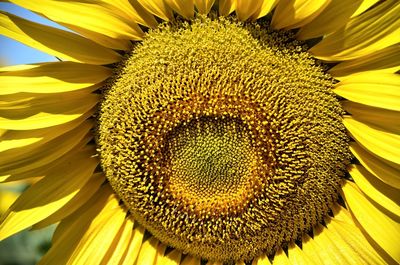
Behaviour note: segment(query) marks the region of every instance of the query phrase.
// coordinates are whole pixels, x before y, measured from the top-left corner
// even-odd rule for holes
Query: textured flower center
[[[263,252],[270,254],[285,243],[297,239],[321,220],[328,213],[330,205],[336,200],[341,178],[349,158],[347,137],[341,121],[342,110],[332,91],[333,81],[290,35],[271,31],[257,24],[244,25],[223,19],[207,19],[201,17],[189,23],[179,23],[164,25],[148,34],[144,41],[136,46],[111,84],[102,103],[98,131],[98,141],[103,169],[111,185],[130,212],[131,216],[164,243],[190,254],[209,259],[227,261],[244,259],[248,260]]]

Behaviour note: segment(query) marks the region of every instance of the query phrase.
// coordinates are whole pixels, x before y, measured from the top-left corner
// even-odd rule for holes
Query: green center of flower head
[[[341,119],[343,111],[332,91],[333,81],[324,70],[289,33],[278,33],[258,24],[243,24],[225,19],[213,19],[200,17],[192,21],[161,25],[159,29],[149,32],[144,41],[135,47],[112,82],[101,105],[98,132],[98,141],[103,169],[111,185],[133,217],[152,234],[166,244],[193,255],[208,259],[223,261],[250,260],[261,253],[271,254],[280,246],[299,238],[327,215],[331,204],[336,201],[342,175],[349,157],[347,137]]]

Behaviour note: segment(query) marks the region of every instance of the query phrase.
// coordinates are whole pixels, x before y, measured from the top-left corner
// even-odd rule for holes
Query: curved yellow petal
[[[44,144],[69,131],[81,125],[81,123],[94,113],[89,112],[77,119],[67,123],[47,128],[32,130],[26,130],[22,131],[10,130],[6,131],[0,138],[0,157],[6,157],[11,158],[27,152],[39,147]]]
[[[253,260],[252,265],[271,265],[271,263],[266,255],[262,255],[258,257],[257,257]]]
[[[166,0],[169,6],[175,11],[182,16],[187,19],[193,18],[194,14],[194,1],[192,0],[188,0],[184,1],[180,0]]]
[[[149,12],[162,19],[166,21],[170,21],[170,20],[174,19],[172,11],[168,6],[166,0],[138,0],[139,3]]]
[[[399,190],[388,185],[376,178],[371,174],[362,166],[353,164],[349,168],[349,172],[351,176],[357,185],[368,197],[374,201],[383,208],[400,218],[400,192]]]
[[[350,101],[342,101],[342,106],[346,111],[350,113],[353,118],[360,121],[372,124],[376,126],[384,129],[388,131],[400,134],[400,125],[399,112],[380,108],[373,107],[366,105],[357,103]]]
[[[359,16],[355,17],[347,24],[339,30],[329,35],[308,51],[317,58],[329,61],[348,60],[355,59],[369,54],[397,43],[400,41],[400,21],[399,17],[400,9],[400,2],[396,0],[387,0],[375,7]]]
[[[59,209],[69,201],[87,181],[90,177],[98,164],[98,160],[89,156],[93,154],[91,150],[80,152],[67,163],[62,164],[49,170],[48,174],[24,192],[21,195],[2,219],[0,227],[0,240],[1,240],[24,229],[45,218]]]
[[[99,45],[94,42],[76,34],[36,23],[32,22],[4,12],[0,12],[0,33],[8,37],[39,50],[44,52],[61,58],[67,60],[92,64],[109,64],[114,63],[120,60],[121,56],[115,52],[109,49]]]
[[[4,190],[0,189],[0,216],[4,214],[9,208],[16,200],[20,194],[20,193],[14,191]]]
[[[79,92],[74,92],[51,95],[46,95],[30,94],[33,96],[28,96],[22,100],[18,100],[9,102],[0,102],[0,128],[11,130],[29,130],[49,127],[69,122],[80,117],[93,108],[99,102],[99,95],[86,93],[77,91]],[[8,99],[13,97],[7,96]]]
[[[80,32],[79,29],[83,29],[115,39],[128,39],[139,40],[143,37],[143,32],[137,24],[113,13],[102,1],[84,1],[84,2],[77,0],[63,1],[49,0],[32,0],[28,1],[20,0],[11,0],[11,2],[20,6],[38,13],[79,33],[83,34],[86,32]]]
[[[255,13],[259,10],[260,10],[263,4],[264,0],[236,0],[236,13],[239,20],[244,21],[248,19]]]
[[[280,246],[279,248],[276,252],[273,259],[272,265],[291,265],[291,264],[288,258]]]
[[[74,197],[58,210],[39,222],[33,225],[31,229],[41,229],[45,227],[58,222],[65,218],[74,212],[86,203],[100,188],[101,184],[105,182],[105,177],[103,174],[95,173],[85,184],[77,193]]]
[[[130,265],[135,264],[135,262],[139,253],[142,243],[145,229],[141,226],[139,225],[133,229],[133,232],[131,238],[130,243],[126,251],[125,252],[121,262],[119,263],[122,265]]]
[[[159,260],[158,259],[156,265],[180,265],[181,263],[180,264],[182,253],[182,251],[175,249],[164,256]]]
[[[199,13],[203,14],[207,14],[209,13],[211,9],[214,4],[215,0],[194,0],[195,5]]]
[[[261,6],[251,17],[252,20],[256,20],[257,19],[265,16],[271,12],[278,2],[278,0],[264,0]]]
[[[288,257],[291,264],[302,265],[318,265],[318,263],[315,263],[313,259],[312,259],[300,249],[297,245],[292,242],[289,244],[288,253]]]
[[[93,125],[89,122],[85,122],[85,123],[70,131],[52,140],[36,149],[30,150],[24,153],[19,153],[12,157],[2,157],[0,163],[0,175],[18,175],[46,165],[50,168],[50,163],[54,161],[73,150],[73,149],[91,138],[87,135]],[[17,179],[10,177],[6,181],[18,180]],[[39,175],[33,175],[32,177],[36,177]]]
[[[140,250],[140,251],[135,264],[138,265],[153,265],[156,260],[157,254],[157,247],[159,243],[159,242],[156,238],[152,237],[142,243]]]
[[[271,22],[271,26],[276,29],[291,29],[303,26],[307,24],[322,12],[327,6],[331,0],[280,0],[277,5]]]
[[[339,264],[352,264],[356,265],[361,264],[385,264],[378,254],[372,249],[369,243],[365,238],[360,230],[355,227],[355,225],[351,225],[338,221],[333,218],[327,217],[325,220],[327,227],[328,228],[323,230],[323,233],[327,241],[331,242],[330,247],[333,246],[339,254],[336,256],[341,256],[344,262]]]
[[[324,249],[321,249],[319,245],[306,233],[305,232],[302,236],[302,251],[308,256],[315,262],[318,264],[325,264],[324,261],[327,261],[326,254],[324,253]]]
[[[131,50],[133,46],[130,40],[122,39],[115,39],[96,32],[91,31],[84,28],[81,28],[73,26],[69,26],[69,28],[76,32],[77,32],[81,35],[85,36],[86,38],[95,42],[105,47],[110,48],[116,50],[122,50],[126,51]]]
[[[107,253],[107,250],[112,246],[113,242],[117,239],[119,230],[123,227],[126,213],[119,205],[117,199],[113,199],[107,204],[91,223],[89,227],[81,237],[78,244],[70,256],[67,264],[101,264],[101,262]],[[117,253],[118,249],[112,249],[113,253]]]
[[[102,0],[105,2],[113,6],[110,10],[131,20],[137,23],[150,28],[155,28],[158,24],[153,15],[149,13],[139,4],[137,0]]]
[[[390,133],[382,130],[372,125],[368,125],[355,120],[349,117],[345,117],[343,122],[346,127],[356,141],[358,143],[369,151],[375,155],[392,162],[400,165],[400,156],[398,155],[400,152],[400,136],[396,134]]]
[[[314,38],[325,35],[334,31],[345,25],[349,20],[351,16],[360,5],[362,4],[363,0],[346,1],[340,0],[331,0],[327,7],[316,17],[310,22],[302,27],[297,34],[297,38],[301,40],[305,40]]]
[[[360,260],[352,253],[348,250],[348,246],[342,246],[343,242],[338,237],[333,235],[328,228],[324,227],[320,224],[318,224],[313,228],[314,236],[314,241],[319,247],[320,254],[323,259],[323,264],[352,264],[354,265],[361,264]],[[349,256],[349,251],[353,255]],[[341,248],[341,247],[343,247],[343,252]]]
[[[86,240],[96,239],[96,235],[100,233],[104,236],[111,236],[118,226],[118,224],[125,216],[119,205],[118,200],[109,185],[103,185],[93,197],[84,205],[71,215],[61,221],[53,235],[52,245],[50,249],[42,258],[38,264],[42,265],[46,264],[50,265],[57,264],[70,264],[69,259],[73,253],[79,246],[80,250],[84,245]],[[101,241],[97,245],[92,246],[102,250],[109,242],[109,238],[105,239],[104,245]],[[79,264],[92,264],[82,262]],[[110,231],[101,230],[103,228]]]
[[[360,72],[371,71],[378,72],[393,73],[400,70],[400,44],[396,44],[359,58],[352,60],[339,63],[329,70],[330,74],[337,79],[345,78],[348,74],[349,75]]]
[[[384,161],[373,155],[365,150],[359,145],[355,143],[351,143],[350,149],[353,154],[364,167],[371,173],[376,177],[385,183],[395,188],[400,189],[400,167],[387,161]]]
[[[358,16],[360,14],[364,12],[377,3],[380,0],[363,0],[361,4],[358,8],[352,15],[352,17]]]
[[[200,259],[190,255],[186,256],[183,260],[180,265],[201,265],[201,261]]]
[[[4,95],[23,92],[34,93],[50,93],[69,92],[85,88],[99,83],[111,76],[112,70],[106,67],[95,65],[84,64],[72,62],[52,62],[34,65],[29,69],[13,71],[6,71],[0,72],[0,95]]]
[[[115,237],[106,254],[104,255],[103,259],[100,264],[106,265],[109,264],[120,264],[120,263],[123,258],[124,253],[128,247],[129,245],[133,229],[133,223],[128,217],[121,226],[120,230],[116,236]]]
[[[400,224],[389,217],[375,207],[361,192],[354,183],[347,181],[342,188],[343,194],[342,194],[351,211],[366,233],[368,233],[371,239],[373,240],[393,258],[398,263],[400,263],[400,250],[398,247],[398,240],[400,237]]]
[[[400,76],[396,74],[369,72],[360,73],[348,76],[335,86],[334,92],[340,96],[355,102],[372,106],[391,110],[400,111]]]
[[[218,3],[219,11],[219,15],[222,16],[227,16],[235,10],[236,6],[236,0],[219,0]]]

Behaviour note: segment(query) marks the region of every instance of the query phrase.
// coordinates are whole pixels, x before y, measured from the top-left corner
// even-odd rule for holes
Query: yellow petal
[[[388,131],[400,134],[400,125],[399,112],[385,109],[372,107],[367,105],[357,103],[349,101],[342,101],[342,105],[345,110],[350,113],[353,118],[357,120],[375,125]]]
[[[266,255],[262,255],[258,257],[253,260],[252,265],[271,265],[271,263]]]
[[[359,229],[354,225],[350,225],[346,223],[337,220],[334,218],[329,221],[328,226],[329,231],[333,233],[336,237],[340,237],[341,241],[345,248],[350,250],[348,256],[357,256],[359,260],[363,260],[358,264],[386,264],[375,250],[371,247],[369,242],[365,238],[360,229]]]
[[[215,1],[216,0],[194,0],[195,5],[199,13],[204,14],[208,14],[210,11]]]
[[[310,257],[315,263],[320,264],[325,264],[324,261],[330,261],[327,258],[323,248],[321,250],[320,246],[307,234],[305,232],[302,236],[302,249],[305,254],[306,255]]]
[[[67,123],[47,128],[32,130],[26,130],[22,131],[10,130],[6,131],[3,135],[0,136],[0,157],[10,157],[14,156],[18,153],[23,153],[32,150],[69,131],[77,127],[84,122],[93,113],[89,112],[77,119]]]
[[[154,264],[162,264],[161,261],[163,259],[167,246],[164,244],[160,242],[159,243],[157,247],[157,251],[156,258],[154,262]]]
[[[0,216],[4,214],[15,201],[18,197],[20,195],[18,192],[6,190],[1,190],[0,188]]]
[[[219,0],[218,4],[219,8],[219,15],[222,16],[227,16],[235,10],[236,6],[236,0]]]
[[[2,219],[0,227],[0,240],[1,240],[24,229],[45,218],[59,209],[69,201],[87,181],[92,174],[98,163],[98,159],[90,158],[91,153],[84,151],[75,156],[67,163],[58,166],[49,170],[47,176],[42,179],[25,191],[11,207],[9,212]]]
[[[39,262],[40,265],[49,264],[47,265],[60,264],[70,264],[69,259],[74,252],[82,248],[88,240],[96,240],[99,233],[103,235],[104,242],[100,240],[96,245],[91,246],[105,252],[99,254],[104,255],[107,249],[107,244],[115,230],[119,230],[118,223],[124,220],[125,214],[121,209],[118,201],[109,185],[103,185],[101,188],[87,203],[74,213],[62,221],[58,226],[53,236],[52,245],[50,249]],[[99,262],[91,263],[86,263],[83,261],[79,264],[99,264]],[[89,251],[97,251],[90,248]]]
[[[252,20],[256,20],[257,19],[265,16],[270,13],[275,6],[278,2],[278,0],[264,0],[260,8],[253,14],[252,14],[251,18]]]
[[[348,170],[351,176],[359,188],[371,199],[376,202],[376,204],[380,206],[400,218],[400,194],[399,190],[392,187],[388,185],[376,178],[371,174],[363,167],[359,165],[351,165]]]
[[[126,214],[118,204],[118,200],[113,200],[112,203],[107,204],[99,214],[91,223],[89,227],[80,239],[80,240],[69,259],[67,264],[100,264],[107,252],[107,251],[112,245],[117,236],[119,231],[123,225]],[[118,252],[117,248],[111,251]]]
[[[188,0],[184,1],[180,0],[166,0],[169,6],[175,11],[182,16],[187,19],[193,18],[194,14],[194,4],[193,0]]]
[[[15,16],[4,12],[0,12],[0,33],[8,37],[39,50],[44,52],[61,58],[67,60],[92,64],[108,64],[116,62],[122,57],[115,52],[99,45],[74,33],[65,31],[36,23]]]
[[[173,15],[172,11],[168,6],[166,0],[138,0],[139,3],[149,12],[162,19],[166,21],[169,21],[173,19]]]
[[[291,29],[303,26],[309,22],[321,13],[326,7],[329,4],[330,0],[282,0],[278,2],[278,3],[273,16],[271,24],[273,28],[278,29]]]
[[[345,25],[348,21],[357,8],[362,4],[363,0],[344,1],[342,0],[331,0],[327,7],[316,17],[310,22],[302,27],[297,34],[297,38],[301,40],[305,40],[314,38],[325,35],[334,31]]]
[[[133,222],[128,218],[127,217],[122,225],[119,232],[118,233],[115,237],[114,240],[110,246],[101,263],[101,264],[105,265],[110,264],[119,264],[123,257],[124,253],[128,247],[130,242],[131,237],[133,228]]]
[[[0,95],[5,95],[15,93],[27,92],[34,93],[51,93],[68,92],[86,88],[101,82],[111,76],[112,70],[108,68],[101,66],[77,63],[73,62],[52,62],[50,63],[44,63],[35,65],[31,65],[31,68],[23,70],[2,72],[0,74]]]
[[[122,265],[133,265],[136,260],[140,250],[142,243],[145,229],[141,226],[140,225],[136,227],[135,227],[132,234],[129,246],[124,254],[123,260],[119,263]]]
[[[342,186],[343,195],[347,204],[359,223],[363,228],[365,232],[369,234],[370,238],[373,240],[393,258],[398,263],[400,263],[400,250],[398,247],[398,240],[400,237],[400,224],[389,217],[379,210],[371,203],[367,199],[358,188],[356,184],[347,181],[343,187]]]
[[[91,31],[84,28],[80,28],[72,26],[68,26],[74,31],[77,32],[81,35],[86,37],[86,38],[95,42],[105,47],[116,50],[122,50],[126,51],[131,50],[133,46],[130,40],[120,39],[116,39],[106,36],[102,34]]]
[[[368,171],[385,183],[395,188],[400,189],[400,174],[399,176],[400,167],[387,161],[383,161],[365,150],[359,145],[355,143],[351,143],[350,149],[353,154]]]
[[[78,29],[83,29],[115,39],[126,39],[141,40],[143,33],[138,25],[112,12],[103,1],[84,2],[77,0],[64,1],[46,0],[32,0],[28,1],[20,0],[11,0],[11,2],[30,10],[36,12],[77,32],[83,34]]]
[[[92,126],[91,122],[86,122],[75,129],[68,132],[63,135],[52,140],[36,149],[30,150],[24,153],[19,153],[12,157],[2,157],[0,163],[0,170],[1,174],[17,175],[20,173],[26,172],[42,166],[48,165],[65,154],[68,153],[81,143],[85,138]],[[36,177],[35,175],[30,177]]]
[[[102,0],[105,2],[113,6],[113,7],[109,8],[110,10],[131,20],[146,27],[153,28],[157,27],[157,22],[154,17],[154,16],[149,13],[139,4],[137,0]]]
[[[180,250],[174,249],[165,256],[161,257],[163,258],[155,264],[159,265],[180,265],[180,264],[182,253]]]
[[[318,263],[316,263],[301,250],[297,245],[292,242],[289,244],[288,253],[289,260],[291,264],[302,265],[318,265]]]
[[[400,76],[396,74],[369,72],[360,73],[348,76],[336,85],[334,92],[340,96],[355,102],[372,106],[391,110],[400,111]]]
[[[363,0],[361,4],[358,8],[352,15],[352,17],[358,16],[360,14],[364,12],[377,3],[380,0]]]
[[[364,241],[360,240],[357,243],[354,239],[352,242],[350,235],[341,233],[342,230],[336,230],[337,226],[332,225],[333,222],[331,218],[326,218],[325,220],[327,228],[322,231],[321,237],[325,237],[326,243],[330,242],[329,246],[337,253],[336,256],[340,258],[341,261],[337,264],[352,264],[356,265],[361,264],[382,264],[382,262],[377,255],[368,254],[366,254],[367,250],[371,251],[368,244]],[[348,224],[342,223],[335,223],[339,225],[343,224],[343,228]],[[360,232],[357,236],[364,237]],[[361,245],[360,243],[362,242],[367,244]],[[372,261],[375,263],[368,263],[368,261]]]
[[[237,0],[236,3],[236,13],[239,20],[244,21],[251,17],[256,11],[260,10],[264,1],[265,0]]]
[[[141,246],[139,254],[135,264],[138,265],[153,265],[156,259],[157,255],[157,247],[159,243],[159,242],[156,238],[152,237],[149,238],[149,239],[144,242]]]
[[[337,238],[332,238],[332,234],[328,230],[328,229],[324,227],[320,224],[318,224],[313,228],[314,236],[314,242],[318,245],[320,250],[320,254],[324,261],[324,264],[352,264],[356,265],[355,261],[354,261],[353,257],[348,257],[348,251],[346,248],[344,252],[341,252],[340,243],[336,244],[335,239],[337,240]]]
[[[400,41],[400,20],[398,16],[400,12],[400,2],[396,0],[387,0],[363,14],[352,19],[346,26],[335,32],[329,35],[308,51],[320,59],[329,61],[348,60],[355,59],[372,53],[397,43]]]
[[[185,257],[181,264],[182,265],[201,265],[201,260],[198,258],[194,257],[190,255],[189,255]]]
[[[392,162],[400,165],[400,156],[398,155],[400,152],[400,136],[396,134],[391,133],[381,130],[376,127],[372,125],[368,125],[355,120],[349,117],[344,117],[344,124],[351,134],[356,141],[358,143],[369,151],[375,155]]]
[[[8,102],[0,102],[0,128],[11,130],[28,130],[44,128],[62,124],[77,119],[93,108],[99,102],[99,95],[85,93],[72,92],[68,93],[58,94],[52,95],[28,94],[26,99]],[[6,99],[11,99],[13,98],[7,95]]]
[[[359,58],[353,60],[341,62],[329,70],[329,73],[337,79],[341,79],[347,76],[355,73],[369,71],[389,73],[393,73],[400,70],[400,44],[396,44]]]
[[[105,177],[102,173],[97,173],[92,176],[70,201],[68,201],[65,205],[55,212],[46,218],[32,226],[32,229],[41,229],[45,227],[58,222],[65,218],[74,212],[79,208],[85,204],[100,188],[101,184],[105,182]]]
[[[283,252],[282,248],[279,248],[275,254],[272,264],[275,265],[291,265],[289,260],[285,253]]]

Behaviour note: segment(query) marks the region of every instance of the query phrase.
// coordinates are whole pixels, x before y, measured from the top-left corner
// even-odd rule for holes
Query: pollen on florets
[[[345,167],[349,159],[348,140],[341,119],[343,111],[332,91],[333,81],[298,42],[291,40],[291,35],[270,31],[257,24],[242,24],[224,19],[211,19],[200,17],[189,23],[166,24],[147,34],[143,42],[136,46],[108,90],[101,106],[98,131],[98,141],[102,167],[112,187],[125,204],[133,218],[164,243],[196,256],[213,260],[227,261],[249,259],[263,252],[270,254],[286,242],[297,239],[325,216],[336,199]]]

